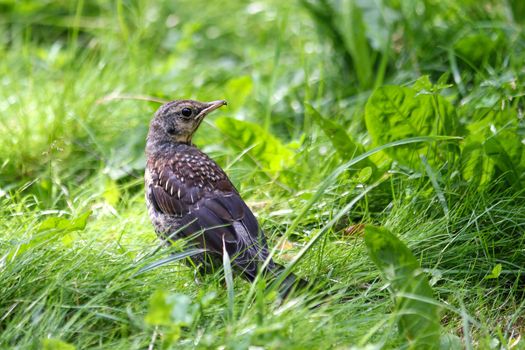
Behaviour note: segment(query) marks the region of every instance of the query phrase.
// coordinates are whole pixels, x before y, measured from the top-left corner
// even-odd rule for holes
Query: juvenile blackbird
[[[145,174],[146,201],[150,218],[159,237],[167,242],[188,236],[196,247],[206,249],[205,253],[192,256],[193,263],[203,272],[209,272],[222,265],[223,246],[231,258],[232,268],[249,281],[253,281],[260,267],[269,255],[265,236],[252,212],[243,200],[225,173],[218,164],[192,144],[192,137],[206,115],[218,108],[227,104],[225,100],[220,100],[206,103],[190,100],[176,100],[160,106],[151,122],[146,145],[147,164]],[[274,276],[283,268],[270,260],[264,272]],[[283,285],[291,286],[297,279],[292,275],[287,277]]]

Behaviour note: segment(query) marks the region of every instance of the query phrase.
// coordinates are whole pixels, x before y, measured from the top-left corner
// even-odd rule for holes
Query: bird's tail
[[[292,292],[297,291],[303,292],[307,291],[311,292],[308,298],[309,298],[310,308],[316,308],[329,302],[345,302],[353,300],[356,297],[351,295],[346,295],[346,290],[336,290],[323,288],[323,290],[319,290],[319,285],[316,284],[297,276],[291,272],[283,278],[281,277],[285,270],[283,266],[274,263],[272,267],[272,274],[275,282],[282,280],[277,287],[279,293],[279,297],[283,300],[288,298]]]
[[[271,281],[269,285],[274,285],[274,283],[278,283],[277,289],[281,298],[283,299],[287,298],[292,291],[305,289],[308,285],[308,281],[297,276],[289,271],[284,278],[282,276],[286,269],[283,266],[276,263],[272,260],[270,260],[269,264],[263,269],[262,274]],[[233,262],[241,270],[243,275],[248,281],[253,282],[257,276],[260,266],[260,262],[251,260],[247,265],[238,259]]]
[[[286,299],[292,291],[305,289],[308,285],[308,281],[299,277],[292,273],[288,273],[280,283],[278,287],[279,295],[282,299]],[[283,266],[276,264],[272,265],[271,272],[274,277],[274,281],[278,281],[283,277],[281,277],[285,270]]]

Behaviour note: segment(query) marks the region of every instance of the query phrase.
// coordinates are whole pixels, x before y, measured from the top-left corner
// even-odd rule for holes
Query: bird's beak
[[[227,102],[224,100],[216,100],[218,101],[214,101],[206,103],[206,107],[201,111],[197,117],[197,119],[202,119],[211,112],[225,105],[227,105]]]

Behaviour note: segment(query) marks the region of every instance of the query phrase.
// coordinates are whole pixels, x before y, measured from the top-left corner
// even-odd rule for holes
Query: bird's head
[[[148,140],[153,141],[152,139],[160,140],[177,143],[185,143],[190,144],[193,135],[206,115],[218,108],[227,104],[226,100],[220,100],[209,102],[202,102],[191,100],[175,100],[163,105],[157,110],[153,119],[150,125],[150,131],[148,135]]]

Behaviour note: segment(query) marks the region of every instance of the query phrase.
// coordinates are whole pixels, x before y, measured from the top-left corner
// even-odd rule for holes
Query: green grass
[[[100,1],[3,1],[0,9],[0,348],[12,349],[92,349],[201,348],[336,349],[417,348],[424,331],[416,328],[431,312],[416,312],[437,304],[439,333],[444,348],[525,348],[524,290],[525,242],[525,131],[524,112],[525,10],[519,1],[460,1],[381,2],[320,0],[243,2],[239,1]],[[281,303],[262,278],[252,285],[238,278],[225,280],[223,270],[195,281],[192,268],[177,261],[138,274],[140,270],[170,255],[171,249],[161,248],[146,214],[143,191],[144,143],[149,121],[161,101],[177,98],[226,99],[229,106],[211,115],[193,141],[224,167],[259,219],[274,248],[275,259],[314,284]],[[360,225],[382,226],[400,240],[374,242]],[[399,286],[428,282],[430,294]],[[407,270],[404,261],[422,266]],[[415,338],[407,329],[416,324]],[[374,244],[388,248],[381,253]]]

